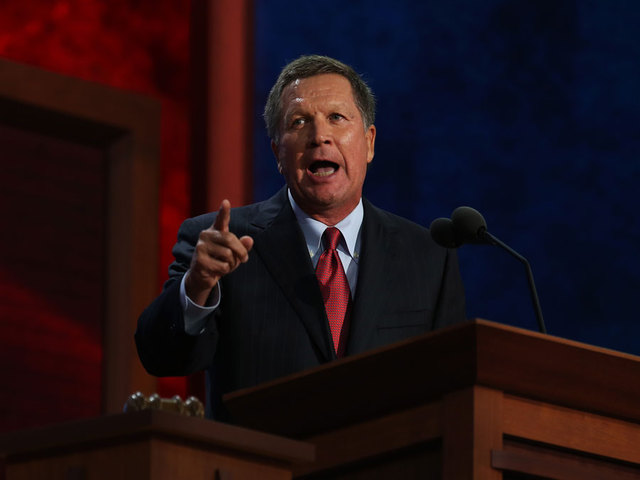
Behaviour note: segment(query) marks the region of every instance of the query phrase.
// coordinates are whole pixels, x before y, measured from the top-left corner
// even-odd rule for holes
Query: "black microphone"
[[[439,218],[433,221],[430,227],[431,235],[434,241],[445,248],[456,248],[466,243],[479,244],[497,245],[525,265],[532,302],[540,332],[546,334],[546,330],[531,268],[527,259],[487,231],[486,219],[476,210],[467,206],[461,206],[454,210],[450,219],[444,218]]]
[[[483,216],[476,210],[470,207],[462,206],[457,208],[453,211],[451,216],[452,226],[454,230],[463,243],[472,243],[477,244],[488,243],[484,235],[487,230],[487,225]]]
[[[446,248],[457,248],[462,245],[463,242],[458,238],[453,228],[453,222],[448,218],[437,218],[430,224],[430,233],[432,238],[440,245]]]

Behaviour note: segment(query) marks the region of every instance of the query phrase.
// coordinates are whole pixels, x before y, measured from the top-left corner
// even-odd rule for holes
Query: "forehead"
[[[321,74],[305,78],[297,79],[287,85],[283,91],[282,100],[282,105],[285,111],[293,108],[307,106],[314,106],[325,103],[343,103],[355,106],[351,83],[344,77],[337,74]]]

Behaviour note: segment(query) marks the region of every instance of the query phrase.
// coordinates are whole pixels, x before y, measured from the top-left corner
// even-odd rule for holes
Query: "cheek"
[[[278,160],[278,164],[280,168],[280,172],[287,177],[292,175],[296,176],[301,174],[300,173],[302,162],[301,157],[302,157],[301,153],[294,149],[288,148],[282,148],[279,153]]]
[[[343,142],[349,144],[353,142],[354,140],[354,132],[352,131],[348,131],[343,134],[342,137]]]
[[[291,161],[292,158],[295,158],[299,155],[303,148],[304,143],[302,142],[301,138],[288,135],[281,141],[279,149],[279,159],[282,161]]]
[[[339,143],[344,150],[349,152],[353,155],[361,155],[368,151],[367,143],[367,139],[360,128],[343,131],[339,137]]]
[[[284,166],[291,162],[292,154],[292,150],[289,143],[285,144],[284,143],[280,145],[278,155],[278,161]]]
[[[368,145],[364,139],[356,134],[349,134],[348,138],[343,138],[342,148],[343,154],[348,157],[347,160],[355,165],[361,163],[365,164],[368,163],[369,153]]]

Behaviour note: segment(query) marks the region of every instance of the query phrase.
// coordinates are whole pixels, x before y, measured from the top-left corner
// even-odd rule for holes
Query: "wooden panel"
[[[413,448],[402,449],[387,453],[383,455],[369,459],[365,462],[344,465],[328,471],[324,471],[307,476],[294,478],[298,479],[321,480],[388,480],[392,479],[413,480],[441,480],[441,449],[439,444],[428,443],[418,445]]]
[[[311,473],[328,470],[343,465],[355,464],[364,460],[376,463],[375,457],[383,456],[392,450],[399,450],[417,447],[426,450],[431,449],[425,445],[436,443],[438,453],[441,435],[440,414],[441,407],[439,401],[366,422],[335,430],[327,434],[310,437],[304,440],[316,445],[316,461],[311,465],[302,464],[294,470],[296,477],[302,477]]]
[[[504,431],[506,435],[522,438],[575,450],[640,464],[640,424],[611,418],[535,401],[509,396],[504,398]]]
[[[477,382],[523,396],[593,412],[616,416],[623,418],[640,420],[640,383],[629,379],[640,378],[640,357],[560,338],[488,322],[479,321],[477,325]]]
[[[111,480],[116,479],[129,480],[141,480],[150,478],[150,446],[144,441],[107,446],[99,449],[91,449],[57,455],[44,456],[32,459],[28,461],[9,463],[6,469],[6,480],[31,480],[35,479],[48,480]]]
[[[502,392],[481,387],[470,387],[447,395],[443,400],[443,480],[465,479],[474,480],[501,480],[501,472],[491,467],[491,450],[502,448]]]
[[[144,441],[104,447],[99,449],[44,458],[24,463],[10,465],[6,473],[6,480],[60,479],[69,480],[75,479],[82,480],[143,480],[147,479],[160,480],[188,479],[193,480],[215,480],[216,476],[238,480],[285,480],[293,478],[290,469],[282,465],[273,464],[266,460],[250,459],[225,452],[209,451],[153,438],[150,442]]]
[[[145,411],[111,415],[80,421],[0,435],[0,453],[6,453],[10,460],[15,457],[24,458],[31,456],[49,456],[54,453],[69,452],[84,448],[96,448],[116,442],[128,441],[152,434],[201,446],[212,445],[233,450],[241,450],[257,457],[267,457],[290,463],[312,460],[315,456],[315,448],[309,444],[204,419],[183,416],[167,412],[150,410]]]
[[[171,480],[185,478],[208,480],[231,473],[233,479],[280,479],[291,478],[291,464],[311,461],[314,457],[314,447],[308,444],[207,420],[158,411],[144,411],[109,416],[10,434],[0,436],[0,453],[6,456],[7,474],[6,480],[20,480],[29,478],[48,479],[63,479],[75,474],[82,478],[101,480],[111,478],[138,480],[147,478]]]
[[[214,480],[217,476],[230,478],[234,480],[285,480],[293,478],[289,468],[266,460],[253,459],[229,452],[205,450],[161,440],[152,440],[152,452],[150,460],[151,468],[150,478],[157,480],[173,480],[178,479],[201,480]]]
[[[506,441],[503,451],[492,451],[492,467],[505,471],[504,478],[517,478],[510,474],[516,473],[541,478],[552,478],[558,480],[623,480],[640,480],[640,471],[621,462],[615,463],[601,457],[581,455],[556,448],[547,448],[530,444]]]

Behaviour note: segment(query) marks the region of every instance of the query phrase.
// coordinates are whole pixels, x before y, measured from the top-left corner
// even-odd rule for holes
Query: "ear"
[[[372,124],[365,133],[365,138],[367,142],[368,151],[367,156],[367,163],[371,163],[373,159],[375,151],[375,147],[376,127]]]

